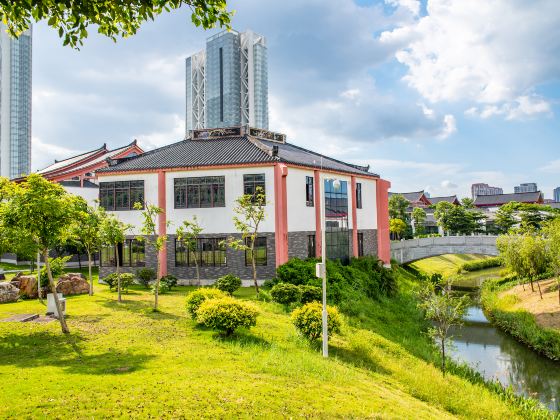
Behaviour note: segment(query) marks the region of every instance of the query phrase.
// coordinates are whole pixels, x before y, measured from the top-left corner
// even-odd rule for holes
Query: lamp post
[[[325,199],[325,181],[333,181],[333,188],[337,191],[340,187],[340,181],[337,179],[323,177],[321,174],[320,178],[321,188],[319,189],[320,193],[320,204],[321,244],[321,263],[317,263],[316,268],[316,276],[322,278],[322,353],[324,358],[328,357],[328,325],[327,302],[327,296],[326,291],[327,287],[326,278],[326,232]]]

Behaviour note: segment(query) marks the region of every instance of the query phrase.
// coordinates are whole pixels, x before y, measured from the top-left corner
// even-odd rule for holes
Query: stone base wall
[[[296,232],[288,232],[288,259],[297,258],[304,259],[308,258],[308,235],[315,235],[315,231],[298,231]]]
[[[376,228],[369,230],[358,230],[359,233],[363,233],[363,248],[364,256],[378,256],[377,232]]]

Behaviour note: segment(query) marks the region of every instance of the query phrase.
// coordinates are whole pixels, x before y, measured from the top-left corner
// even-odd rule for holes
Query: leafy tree
[[[436,204],[434,215],[438,223],[445,232],[458,234],[461,235],[468,235],[479,231],[482,229],[481,222],[485,217],[481,212],[467,209],[461,206],[454,205],[448,202],[443,201]]]
[[[197,280],[197,284],[200,285],[199,257],[198,246],[198,238],[203,229],[199,224],[196,215],[194,215],[192,221],[187,220],[183,221],[183,225],[178,227],[176,231],[177,239],[186,247],[189,254],[192,252],[195,256],[194,260],[195,264]]]
[[[412,211],[411,217],[414,222],[415,231],[417,235],[420,235],[424,233],[425,229],[424,223],[426,219],[426,212],[423,208],[417,207],[415,207]]]
[[[400,219],[405,222],[408,220],[408,215],[407,210],[410,204],[408,200],[403,196],[399,194],[391,195],[388,202],[389,211],[389,215],[390,219]]]
[[[81,197],[77,197],[77,210],[75,220],[71,228],[70,238],[75,242],[86,252],[88,259],[88,273],[90,285],[89,295],[93,295],[93,278],[92,273],[93,255],[99,251],[101,242],[101,227],[106,214],[102,208],[94,208],[88,205],[86,201]]]
[[[521,245],[523,241],[523,237],[516,234],[508,234],[504,235],[500,235],[497,239],[497,247],[500,253],[500,257],[504,263],[505,266],[512,272],[516,273],[520,280],[524,288],[523,280],[525,272],[525,268],[523,264],[523,260],[521,254]]]
[[[118,302],[122,302],[121,289],[120,262],[118,248],[119,244],[125,243],[124,242],[126,234],[133,226],[124,223],[115,216],[111,214],[108,214],[101,219],[100,228],[100,239],[102,244],[105,245],[112,246],[114,250],[115,260],[116,266],[117,282]]]
[[[495,226],[499,228],[500,232],[506,233],[518,223],[515,217],[515,210],[517,203],[511,202],[502,206],[497,210],[496,214],[495,223],[494,221]]]
[[[236,207],[233,209],[236,214],[233,219],[235,227],[241,234],[241,239],[236,239],[232,237],[228,237],[227,244],[233,249],[247,252],[248,250],[250,255],[253,274],[253,279],[257,295],[259,294],[259,289],[257,281],[256,255],[255,248],[255,244],[258,234],[260,225],[265,219],[265,215],[266,198],[262,187],[257,187],[254,195],[248,194],[243,195],[236,200]]]
[[[446,372],[446,345],[450,342],[449,329],[454,326],[461,326],[463,323],[463,317],[466,313],[469,302],[468,296],[454,297],[451,292],[449,284],[442,293],[437,293],[435,285],[431,282],[427,282],[420,294],[421,302],[418,306],[424,310],[426,319],[433,321],[433,325],[429,330],[430,336],[435,340],[439,347],[441,352],[441,369],[444,376]]]
[[[544,229],[544,233],[547,239],[547,252],[550,263],[555,275],[558,291],[558,298],[560,304],[560,218],[556,218],[549,223],[547,225]]]
[[[0,212],[1,223],[5,226],[10,226],[33,239],[44,258],[48,277],[51,290],[55,291],[53,295],[63,333],[69,333],[69,331],[56,290],[48,256],[51,249],[64,238],[75,217],[75,198],[67,193],[62,186],[48,181],[38,174],[31,174],[20,184],[13,183],[9,188],[9,192],[4,199]]]
[[[546,271],[548,267],[548,256],[546,250],[546,241],[542,236],[538,235],[527,234],[523,236],[523,240],[521,244],[520,254],[523,262],[524,269],[524,273],[530,280],[532,292],[535,292],[533,283],[536,279],[541,300],[543,298],[541,289],[538,280],[538,276]]]
[[[0,2],[0,17],[7,26],[10,34],[17,37],[31,26],[32,21],[47,20],[47,25],[58,32],[59,37],[63,39],[63,45],[69,45],[74,48],[83,44],[83,40],[88,37],[88,29],[89,25],[95,25],[99,33],[108,37],[114,41],[119,37],[128,37],[134,35],[144,22],[152,20],[162,13],[177,9],[184,5],[188,6],[192,11],[191,20],[194,25],[209,29],[218,25],[230,29],[230,22],[233,12],[228,12],[225,0],[90,0],[86,1],[28,0],[30,1],[6,2]]]
[[[161,275],[161,269],[160,252],[167,244],[167,234],[159,235],[157,228],[157,218],[163,214],[163,209],[151,204],[146,203],[145,208],[142,212],[143,222],[141,231],[144,236],[137,237],[142,240],[152,245],[156,251],[157,271],[156,281],[154,287],[154,311],[158,311],[158,300]],[[133,207],[137,210],[142,210],[143,206],[142,203],[135,203]],[[168,227],[170,222],[166,224]]]
[[[466,209],[473,209],[475,208],[474,204],[474,200],[471,198],[466,197],[462,199],[461,200],[461,205]]]
[[[407,225],[402,219],[395,218],[397,219],[390,219],[390,232],[396,235],[397,239],[401,238],[403,233],[406,231]]]

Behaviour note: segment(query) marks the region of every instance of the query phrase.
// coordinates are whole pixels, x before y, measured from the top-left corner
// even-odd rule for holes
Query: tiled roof
[[[151,170],[171,168],[182,168],[241,164],[282,162],[311,167],[316,167],[363,175],[374,176],[364,168],[333,159],[288,143],[280,143],[261,139],[257,140],[247,135],[233,137],[210,139],[185,140],[156,149],[135,157],[122,160],[111,166],[97,171],[97,173],[102,173],[126,171]],[[276,145],[278,149],[277,156],[273,156],[272,149]]]
[[[36,172],[42,174],[63,169],[67,166],[74,164],[87,159],[105,150],[105,145],[100,148],[87,152],[59,161],[56,161],[52,164]]]
[[[82,181],[76,180],[67,180],[63,181],[60,181],[59,184],[65,187],[76,187],[80,188],[82,187],[81,182]],[[94,188],[98,189],[99,187],[98,185],[88,180],[84,180],[83,183],[83,188]]]
[[[437,203],[445,201],[453,204],[454,203],[459,202],[459,201],[456,195],[454,195],[452,196],[433,197],[429,197],[430,202],[434,205],[438,204]]]
[[[510,202],[533,203],[542,201],[542,193],[539,191],[535,192],[519,193],[502,194],[490,195],[480,195],[475,198],[474,203],[475,206],[483,206],[502,205]]]
[[[412,192],[403,193],[395,192],[389,192],[389,196],[398,195],[400,195],[410,202],[415,202],[419,201],[424,193],[423,189],[422,191]],[[427,199],[431,201],[430,197]]]

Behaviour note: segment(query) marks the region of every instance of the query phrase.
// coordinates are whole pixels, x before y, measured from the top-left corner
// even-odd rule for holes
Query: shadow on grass
[[[384,374],[390,374],[391,372],[383,367],[379,361],[371,355],[367,349],[360,347],[353,349],[352,350],[335,346],[329,346],[329,354],[343,362],[358,368],[366,369],[373,372]]]
[[[120,304],[116,298],[112,299],[101,297],[103,300],[100,304],[110,310],[132,312],[154,319],[161,320],[177,320],[184,319],[184,317],[160,311],[162,310],[154,311],[152,302],[136,300],[130,300],[124,299]]]
[[[84,352],[83,345],[85,341],[79,334],[73,333],[69,335],[65,335],[45,331],[23,334],[9,333],[2,336],[0,343],[0,366],[6,366],[11,365],[20,368],[32,368],[46,366],[61,367],[66,373],[94,375],[123,374],[143,369],[145,364],[156,356],[146,354],[115,350],[92,354],[88,352]]]

